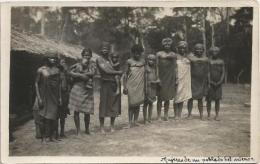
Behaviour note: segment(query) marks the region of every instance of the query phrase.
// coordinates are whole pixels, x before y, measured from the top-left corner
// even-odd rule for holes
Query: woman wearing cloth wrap
[[[193,100],[198,100],[198,107],[200,115],[200,119],[204,118],[203,117],[203,98],[205,95],[207,91],[208,79],[208,58],[203,56],[204,48],[205,47],[201,44],[199,43],[195,45],[194,50],[194,54],[191,54],[187,57],[190,59],[191,63],[191,81],[192,93],[192,97],[188,102],[188,117],[186,118],[190,119],[191,117],[192,110],[193,106]]]
[[[161,119],[161,113],[162,103],[164,100],[164,118],[167,122],[168,118],[169,102],[175,97],[176,87],[176,61],[177,55],[173,52],[171,51],[172,39],[168,38],[164,38],[162,41],[162,44],[165,50],[157,52],[156,56],[157,56],[158,75],[160,82],[158,93],[157,112],[157,119]]]
[[[176,95],[174,101],[174,107],[175,119],[179,120],[181,119],[181,115],[184,102],[185,101],[190,99],[192,94],[191,93],[191,79],[190,66],[190,62],[187,58],[186,54],[187,50],[187,43],[184,41],[179,41],[176,48],[178,53],[177,60],[177,81],[176,79],[177,86]]]
[[[211,55],[209,67],[209,74],[208,78],[209,84],[209,88],[207,98],[207,104],[208,120],[210,117],[211,105],[211,101],[214,100],[215,102],[215,110],[216,114],[215,119],[217,121],[219,121],[219,117],[218,119],[220,106],[220,101],[222,97],[222,84],[224,80],[225,73],[224,62],[223,60],[219,58],[219,54],[220,50],[218,47],[212,47],[210,50],[210,55]]]
[[[69,104],[69,109],[73,111],[74,111],[74,120],[76,128],[76,134],[78,135],[80,131],[80,120],[79,113],[84,113],[85,131],[86,134],[90,134],[89,126],[90,122],[90,114],[94,114],[94,105],[93,84],[93,76],[95,72],[95,64],[92,60],[91,62],[92,53],[91,49],[83,49],[82,54],[81,52],[82,58],[81,62],[78,63],[72,66],[71,66],[69,74],[73,79],[73,83],[74,83],[70,93]]]
[[[97,60],[97,66],[99,70],[101,77],[100,101],[99,110],[100,127],[101,133],[105,133],[104,129],[104,125],[105,117],[110,117],[111,119],[111,132],[115,131],[114,130],[114,124],[115,118],[119,115],[120,107],[121,109],[120,102],[120,98],[121,100],[120,94],[116,94],[117,90],[117,85],[115,76],[117,75],[121,75],[123,71],[116,71],[113,67],[110,61],[109,56],[110,47],[109,43],[105,42],[103,43],[102,44],[101,51],[101,55]]]
[[[36,91],[36,97],[37,95],[36,103],[38,107],[38,120],[40,127],[42,142],[47,138],[49,138],[48,142],[49,141],[53,141],[52,137],[54,130],[55,125],[55,121],[57,118],[58,106],[61,105],[60,86],[60,72],[56,65],[57,65],[57,58],[56,54],[50,54],[52,55],[47,58],[47,63],[46,65],[41,67],[37,70],[37,74],[35,83]]]
[[[126,72],[124,76],[124,91],[123,89],[124,94],[128,94],[128,98],[129,126],[130,128],[132,125],[132,120],[134,116],[134,120],[133,125],[136,125],[136,121],[138,120],[140,104],[144,104],[144,78],[145,66],[145,62],[142,58],[141,60],[141,55],[143,51],[143,48],[139,45],[134,45],[131,49],[132,54],[132,58],[128,59],[127,62],[127,68]]]

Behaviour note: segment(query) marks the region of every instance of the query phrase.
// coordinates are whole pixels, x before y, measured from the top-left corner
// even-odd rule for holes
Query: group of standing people
[[[201,119],[203,119],[203,97],[206,96],[208,117],[210,119],[211,101],[214,100],[216,112],[215,120],[219,120],[218,116],[220,104],[220,100],[222,96],[222,85],[225,76],[224,63],[219,57],[219,47],[212,47],[210,50],[209,58],[204,55],[204,48],[202,44],[195,44],[193,53],[188,53],[188,44],[184,41],[180,41],[176,46],[176,52],[172,51],[172,38],[164,38],[162,41],[163,50],[153,54],[143,55],[143,47],[139,45],[133,45],[131,49],[131,58],[126,61],[126,70],[122,71],[120,67],[119,55],[115,53],[110,53],[110,44],[107,42],[102,43],[100,54],[96,61],[92,60],[92,53],[91,49],[83,49],[81,61],[68,68],[63,60],[58,60],[57,56],[49,56],[46,65],[39,68],[37,72],[37,76],[35,84],[37,97],[36,106],[34,113],[36,126],[36,137],[42,138],[42,141],[53,141],[52,136],[56,133],[55,138],[64,137],[64,127],[66,115],[73,111],[74,113],[74,119],[77,135],[80,131],[80,113],[84,113],[85,131],[86,134],[90,134],[89,126],[90,122],[90,115],[94,113],[94,101],[93,78],[98,69],[100,76],[100,98],[99,111],[100,129],[101,133],[105,133],[104,124],[106,117],[110,117],[110,131],[113,133],[115,120],[121,113],[121,77],[123,80],[123,94],[128,95],[128,108],[129,128],[137,125],[140,107],[143,103],[143,113],[144,123],[151,122],[153,106],[153,104],[157,99],[157,119],[161,121],[161,112],[164,107],[164,120],[168,121],[168,115],[170,100],[174,100],[174,118],[180,121],[184,102],[188,100],[188,117],[190,120],[193,106],[193,100],[198,100],[198,107]],[[60,121],[60,134],[58,129]]]

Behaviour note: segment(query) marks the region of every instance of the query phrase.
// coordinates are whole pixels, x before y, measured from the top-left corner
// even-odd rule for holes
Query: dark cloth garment
[[[94,114],[94,100],[93,85],[93,81],[92,76],[91,78],[90,75],[88,80],[83,80],[78,78],[73,80],[74,82],[73,86],[70,93],[69,100],[69,104],[68,106],[70,110],[80,112],[87,114]],[[95,68],[94,63],[89,63],[89,65],[85,68],[82,67],[80,63],[78,63],[71,68],[71,71],[79,73],[95,73]]]
[[[210,73],[210,77],[211,81],[218,82],[219,82],[223,73],[223,69],[222,69],[224,64],[223,61],[217,61],[215,62],[210,62],[209,69]]]
[[[129,70],[127,78],[128,99],[128,103],[130,107],[139,106],[139,105],[144,103],[144,78],[145,66],[145,62],[143,61],[136,61],[132,59],[129,59],[128,62],[129,66]]]
[[[45,138],[54,136],[53,135],[53,133],[55,129],[55,121],[57,120],[49,119],[48,119],[44,117],[40,116],[39,121],[40,119],[40,124],[39,124],[41,136],[41,137]]]
[[[188,57],[191,62],[191,80],[192,94],[192,98],[195,99],[201,99],[207,94],[208,76],[208,70],[209,72],[208,66],[209,68],[209,62],[207,57],[203,57],[199,58],[192,54],[193,55],[189,55]]]
[[[33,116],[35,124],[35,126],[36,138],[41,138],[42,134],[41,136],[41,133],[40,127],[41,121],[39,113],[39,110],[33,110]]]
[[[158,59],[158,68],[159,78],[161,82],[160,85],[158,93],[158,99],[162,100],[163,101],[170,100],[174,98],[176,93],[176,59],[171,59],[160,57],[158,57],[162,54],[163,55],[167,53],[163,51],[161,51],[157,53]],[[171,52],[169,52],[173,54],[175,53]]]
[[[115,70],[110,62],[102,57],[99,57],[97,60],[97,66],[99,70],[101,76],[101,80],[100,85],[101,85],[100,92],[100,98],[99,113],[99,117],[117,117],[119,114],[121,110],[121,98],[120,94],[118,95],[116,95],[116,91],[117,87],[115,79],[115,75],[112,75],[107,72],[115,71]],[[101,66],[104,67],[105,70],[102,69]]]
[[[47,67],[42,67],[40,68],[42,73],[40,78],[39,87],[39,93],[42,99],[43,103],[43,107],[41,108],[38,107],[39,111],[39,115],[47,119],[53,120],[57,119],[58,106],[60,86],[60,76],[58,68],[54,68],[51,70]]]
[[[207,100],[211,101],[214,100],[218,100],[222,99],[222,85],[214,86],[215,85],[210,85],[209,89],[208,90]]]
[[[120,95],[116,95],[115,93],[116,93],[117,86],[115,81],[101,80],[100,98],[99,115],[99,117],[116,117],[119,115],[120,109],[120,99],[121,99]]]
[[[117,96],[121,97],[121,76],[120,75],[116,75],[115,78],[115,80],[118,80],[119,84],[119,86],[117,86],[119,89],[119,95]],[[119,62],[114,64],[114,62],[113,64],[111,60],[111,62],[113,67],[116,71],[120,71],[120,63]],[[119,105],[120,107],[118,113],[120,116],[121,114],[121,98],[117,101],[119,101]]]
[[[145,102],[147,103],[151,103],[156,101],[157,90],[158,84],[156,83],[150,83],[152,82],[156,82],[154,81],[158,80],[156,72],[156,67],[152,68],[153,67],[146,66],[145,69]]]
[[[60,77],[61,81],[61,98],[62,102],[61,106],[58,107],[58,118],[66,118],[68,113],[69,114],[70,114],[69,107],[68,109],[69,99],[70,92],[69,87],[69,78],[68,74],[65,70],[61,70],[60,73],[61,79]]]
[[[220,81],[222,76],[224,72],[223,73],[223,68],[224,62],[221,60],[217,60],[219,61],[210,61],[209,70],[210,76],[210,80],[217,83],[218,82]],[[208,100],[217,100],[222,98],[222,86],[221,84],[217,86],[211,85],[210,86],[207,97]]]

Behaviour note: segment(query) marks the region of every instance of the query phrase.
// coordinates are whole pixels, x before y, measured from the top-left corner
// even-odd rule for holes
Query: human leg
[[[114,132],[115,129],[114,128],[115,117],[111,117],[111,124],[110,122],[111,126],[110,124],[111,128],[111,130],[110,128],[111,132]]]
[[[80,131],[80,123],[79,112],[75,111],[74,112],[74,121],[76,128],[76,134],[78,135]]]
[[[183,106],[183,102],[179,102],[181,103],[178,103],[178,116],[180,120],[181,118],[181,117]]]
[[[157,120],[161,120],[161,114],[162,102],[163,101],[159,100],[157,102]]]
[[[168,100],[164,102],[164,120],[167,121],[168,121],[168,115],[169,105],[170,101]]]
[[[65,118],[60,118],[60,137],[65,137],[64,131],[65,125]]]
[[[211,100],[207,100],[207,107],[208,119],[210,118],[211,112]]]
[[[143,108],[143,114],[144,124],[146,124],[147,116],[147,110],[148,104],[149,103],[145,102]]]
[[[153,107],[153,103],[149,103],[148,106],[148,122],[152,123],[151,122],[152,113]]]
[[[103,117],[99,117],[100,123],[100,129],[101,133],[105,134],[103,133],[105,133],[104,127],[104,124],[105,118]]]
[[[192,117],[191,116],[193,105],[193,99],[192,98],[188,100],[188,116],[187,117],[188,119]]]
[[[220,104],[220,100],[218,99],[216,100],[215,101],[215,110],[216,114],[215,119],[217,121],[219,121],[219,116]]]
[[[85,130],[85,133],[89,135],[90,133],[89,127],[90,123],[90,114],[84,114]]]
[[[198,107],[200,115],[200,118],[202,121],[203,117],[203,103],[202,99],[198,99]]]

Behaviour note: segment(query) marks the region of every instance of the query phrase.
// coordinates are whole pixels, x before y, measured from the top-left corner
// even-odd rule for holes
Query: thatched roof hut
[[[48,38],[44,36],[27,33],[22,32],[18,29],[12,26],[11,37],[11,50],[14,51],[22,51],[33,54],[38,55],[48,55],[48,53],[52,53],[56,52],[66,57],[74,59],[78,59],[81,57],[80,52],[81,54],[82,47],[77,45],[74,45],[56,41]]]
[[[69,65],[75,63],[81,56],[82,47],[78,45],[74,45],[55,41],[44,36],[37,35],[29,33],[22,32],[17,28],[12,26],[11,30],[11,34],[10,73],[10,113],[14,113],[20,117],[25,115],[25,113],[30,113],[35,99],[35,92],[34,85],[36,74],[37,69],[42,65],[44,60],[48,54],[53,53],[58,53],[66,59]],[[97,55],[93,53],[93,58],[96,59]]]

